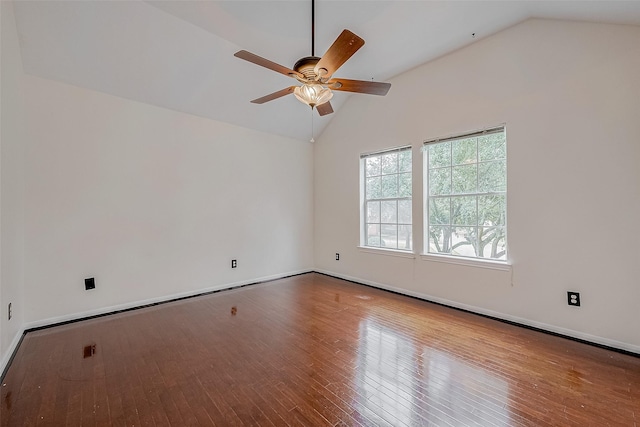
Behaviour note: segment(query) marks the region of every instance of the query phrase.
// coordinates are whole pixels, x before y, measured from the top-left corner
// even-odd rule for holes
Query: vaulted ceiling
[[[332,99],[335,114],[321,117],[291,96],[287,96],[262,105],[250,104],[251,100],[291,85],[296,82],[282,75],[233,57],[234,52],[244,49],[291,68],[300,57],[311,55],[311,0],[270,1],[236,1],[18,1],[14,6],[24,69],[26,73],[149,104],[302,140],[310,140],[313,121],[316,137],[350,96],[365,96],[372,102],[385,102],[383,97],[338,92]],[[532,17],[640,25],[640,1],[350,1],[316,0],[316,55],[320,57],[344,28],[349,29],[364,39],[367,43],[336,73],[336,77],[382,81]]]

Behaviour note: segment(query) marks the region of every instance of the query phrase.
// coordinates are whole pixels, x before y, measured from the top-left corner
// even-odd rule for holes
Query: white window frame
[[[413,157],[412,146],[409,145],[360,155],[360,243],[359,247],[366,252],[373,251],[383,251],[392,253],[396,253],[400,256],[409,255],[413,256],[415,245],[413,237],[413,190],[410,197],[403,196],[380,198],[367,198],[367,182],[366,159],[387,154],[394,153],[409,152],[411,155],[411,171],[398,171],[394,173],[386,174],[382,174],[378,176],[390,176],[395,175],[398,180],[401,174],[409,174],[411,178],[410,188],[412,189],[413,183]],[[411,223],[404,222],[400,222],[396,211],[396,223],[385,223],[391,225],[395,224],[397,227],[404,226],[409,226],[411,229],[411,248],[408,249],[404,248],[380,246],[372,246],[367,243],[367,229],[368,225],[378,224],[382,228],[383,223],[381,217],[377,223],[369,223],[368,218],[367,201],[378,201],[382,202],[387,201],[408,201],[410,206],[411,216]],[[399,243],[396,239],[396,247]],[[380,233],[380,238],[382,241],[382,236]]]
[[[472,265],[485,265],[489,267],[493,266],[499,269],[503,266],[509,266],[507,230],[507,188],[508,184],[507,180],[507,155],[506,132],[506,125],[502,125],[478,131],[472,132],[441,138],[424,141],[423,146],[423,181],[424,185],[423,198],[423,224],[424,228],[423,233],[423,249],[422,258],[428,260],[449,262]],[[430,219],[430,190],[429,175],[430,171],[427,147],[431,145],[446,142],[451,142],[462,139],[482,136],[501,132],[505,134],[505,187],[504,191],[482,192],[477,187],[475,192],[464,193],[463,196],[473,196],[478,197],[488,195],[504,195],[504,231],[505,253],[504,259],[498,259],[487,257],[472,256],[448,253],[430,252],[429,217]],[[475,165],[483,163],[480,159],[476,157]],[[448,197],[459,195],[451,192]],[[453,185],[453,173],[451,173],[451,185]],[[451,217],[448,226],[453,226]],[[448,167],[452,170],[455,165],[452,164]],[[476,223],[476,227],[482,226]]]

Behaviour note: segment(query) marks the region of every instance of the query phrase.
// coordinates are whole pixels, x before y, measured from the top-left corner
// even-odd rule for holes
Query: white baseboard
[[[502,313],[454,301],[417,292],[347,275],[324,270],[316,269],[316,272],[382,289],[451,307],[457,308],[474,313],[483,315],[554,333],[584,341],[617,349],[633,353],[640,355],[640,346],[614,340],[552,325]]]
[[[24,334],[25,329],[21,328],[16,334],[4,355],[2,355],[2,359],[0,362],[0,375],[4,372],[7,366],[18,346]]]
[[[45,327],[71,321],[127,310],[170,301],[183,298],[190,297],[240,286],[275,280],[291,276],[312,272],[313,270],[301,270],[240,281],[179,293],[121,304],[101,308],[67,315],[53,317],[30,322],[24,325],[24,330]]]
[[[66,322],[145,306],[198,295],[245,285],[274,280],[286,277],[313,272],[316,272],[386,290],[428,301],[491,317],[589,342],[633,353],[640,354],[640,346],[614,340],[531,320],[441,298],[356,277],[319,269],[312,270],[308,269],[229,283],[191,291],[101,308],[73,314],[44,319],[27,323],[14,338],[8,350],[3,356],[0,366],[0,372],[3,372],[15,350],[25,330],[44,327]]]

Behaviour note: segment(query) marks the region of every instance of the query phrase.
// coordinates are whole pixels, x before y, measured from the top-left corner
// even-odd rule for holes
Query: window
[[[361,168],[363,176],[362,192],[363,196],[362,217],[362,236],[361,241],[363,246],[412,251],[412,156],[411,147],[404,147],[399,149],[361,156]]]
[[[506,139],[504,126],[480,132],[439,140],[425,142],[424,148],[425,208],[425,240],[428,253],[441,254],[498,260],[506,260],[506,190],[507,186],[506,161]]]

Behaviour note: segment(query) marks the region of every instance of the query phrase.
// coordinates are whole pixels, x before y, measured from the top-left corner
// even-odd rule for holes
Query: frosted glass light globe
[[[312,107],[318,106],[327,102],[332,98],[333,94],[331,90],[322,86],[322,85],[315,83],[306,83],[301,86],[294,88],[294,96],[300,101]]]

